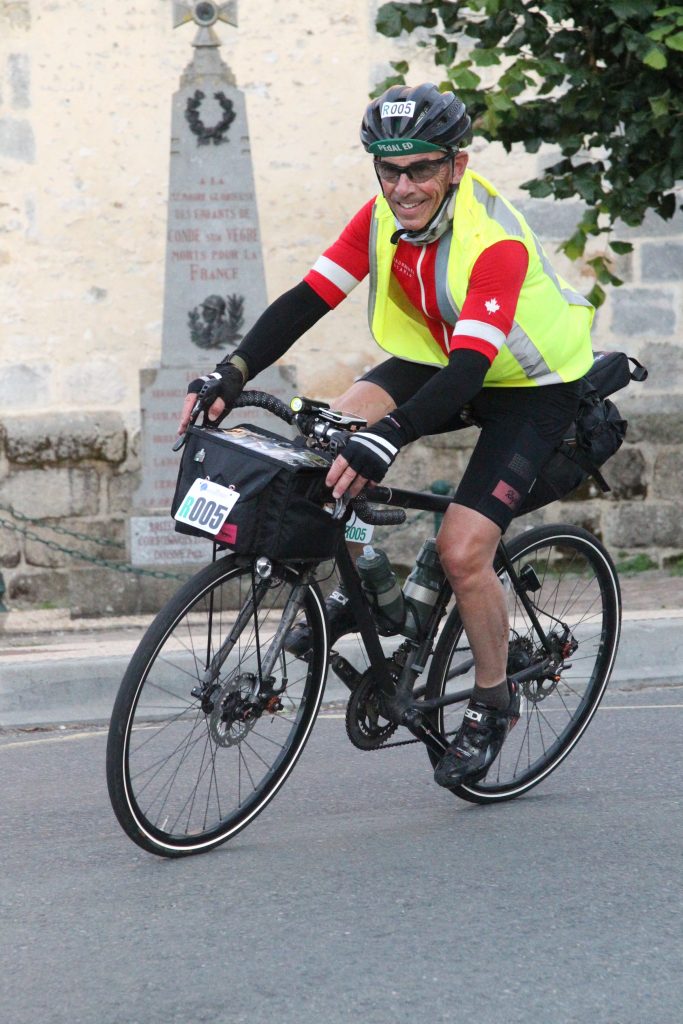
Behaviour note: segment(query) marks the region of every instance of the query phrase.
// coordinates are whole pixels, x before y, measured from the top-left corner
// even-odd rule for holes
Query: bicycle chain
[[[375,745],[367,744],[367,735],[358,719],[357,713],[354,721],[350,716],[354,706],[354,696],[358,694],[362,687],[370,683],[372,668],[370,667],[366,671],[354,689],[349,700],[345,717],[347,736],[354,745],[364,751],[379,751],[424,742],[418,738],[413,738],[401,741],[382,742]],[[383,729],[391,728],[390,736],[399,726],[387,720],[387,725]],[[362,734],[362,739],[359,743],[353,735],[356,731]],[[387,658],[387,663],[392,666],[395,672],[396,666],[391,658]],[[457,733],[457,728],[445,734],[446,738]],[[360,711],[366,707],[365,703],[355,710]],[[372,695],[373,691],[369,690],[365,701]]]
[[[413,738],[409,740],[398,741],[387,743],[371,749],[377,751],[385,750],[393,747],[397,747],[424,742],[418,738]],[[443,734],[446,739],[451,736],[454,736],[458,730],[455,729]]]

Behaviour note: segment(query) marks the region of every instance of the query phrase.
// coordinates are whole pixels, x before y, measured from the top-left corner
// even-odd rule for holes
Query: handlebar
[[[259,391],[243,391],[234,403],[234,408],[251,407],[262,408],[266,410],[291,425],[294,421],[295,415],[293,411],[284,403],[276,397],[265,392]]]
[[[343,427],[366,425],[366,421],[344,416],[330,411],[325,403],[298,399],[301,411],[295,412],[277,397],[263,391],[243,391],[234,403],[234,408],[256,407],[264,409],[290,425],[295,424],[304,436],[309,437],[318,446],[336,455],[343,450],[351,431]],[[370,505],[366,496],[362,493],[355,498],[349,499],[348,504],[362,521],[370,525],[399,525],[406,521],[406,512],[402,509],[379,509]],[[195,421],[203,407],[199,407],[193,414],[191,424]],[[345,506],[340,504],[337,513],[342,513]]]
[[[366,523],[372,525],[399,525],[405,522],[407,517],[404,509],[379,509],[371,505],[364,494],[360,493],[356,498],[351,500],[351,506],[361,520]]]

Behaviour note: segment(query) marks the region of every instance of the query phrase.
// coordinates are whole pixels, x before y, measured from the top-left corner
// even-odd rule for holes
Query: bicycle
[[[354,614],[369,667],[360,674],[339,652],[329,651],[325,606],[316,575],[320,562],[280,562],[258,555],[223,554],[193,576],[160,611],[142,639],[123,678],[112,714],[107,751],[107,780],[113,809],[125,833],[144,850],[171,858],[205,852],[234,837],[269,804],[300,758],[321,706],[330,661],[351,690],[345,715],[348,738],[363,750],[377,750],[402,742],[422,742],[434,766],[459,724],[473,684],[473,663],[457,608],[448,581],[442,581],[430,616],[412,639],[404,638],[392,653],[386,653],[379,637],[388,633],[378,620],[345,544],[337,544],[336,565]],[[615,566],[599,540],[580,527],[546,524],[499,544],[494,567],[508,595],[510,626],[508,671],[521,693],[520,717],[486,776],[476,783],[465,783],[453,790],[456,796],[475,803],[494,804],[527,793],[560,765],[586,730],[603,697],[617,653],[621,619],[620,587]],[[264,392],[244,392],[237,404],[263,406],[301,430],[330,460],[348,437],[349,419],[307,400],[297,413]],[[348,516],[351,507],[368,523],[404,521],[406,509],[444,513],[450,497],[376,485],[348,506],[338,501],[334,516]],[[304,659],[287,652],[286,637],[295,620],[306,622],[311,632],[311,650]],[[392,739],[399,727],[411,734],[407,740]]]

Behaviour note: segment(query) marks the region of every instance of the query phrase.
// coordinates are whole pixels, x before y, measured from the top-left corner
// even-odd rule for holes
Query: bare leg
[[[499,527],[481,514],[464,506],[453,504],[447,509],[437,540],[437,547],[442,565],[452,587],[475,663],[475,682],[478,687],[485,688],[499,684],[506,678],[509,622],[505,592],[493,568],[495,553],[501,534]]]

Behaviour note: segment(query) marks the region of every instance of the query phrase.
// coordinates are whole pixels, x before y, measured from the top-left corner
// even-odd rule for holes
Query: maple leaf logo
[[[485,302],[485,308],[489,314],[493,314],[499,310],[500,308],[499,304],[495,298],[491,298],[491,299]]]

